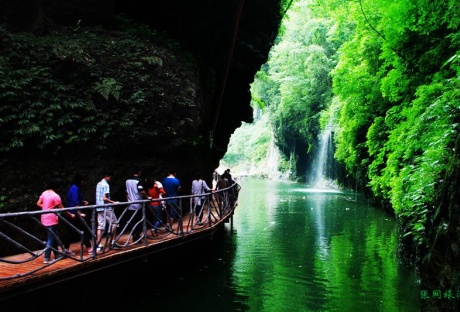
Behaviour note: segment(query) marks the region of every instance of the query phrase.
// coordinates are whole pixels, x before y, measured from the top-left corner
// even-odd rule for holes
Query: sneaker
[[[75,252],[72,251],[67,249],[66,251],[65,249],[65,254],[69,256],[75,256]]]
[[[97,248],[97,252],[102,252],[103,251],[105,246],[102,244],[100,244]]]
[[[43,264],[44,263],[45,264],[49,264],[53,262],[50,258],[44,258]]]
[[[203,222],[199,221],[201,222],[197,222],[198,227],[199,226],[202,226],[203,224]]]

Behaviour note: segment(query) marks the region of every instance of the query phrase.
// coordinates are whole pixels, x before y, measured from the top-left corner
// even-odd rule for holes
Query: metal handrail
[[[112,203],[108,205],[93,205],[59,208],[55,208],[52,212],[40,210],[5,213],[0,213],[0,263],[7,263],[13,265],[18,265],[32,261],[43,255],[46,248],[46,238],[47,228],[39,221],[39,216],[46,213],[54,213],[58,214],[60,233],[64,230],[79,238],[80,253],[76,255],[65,254],[63,238],[56,236],[58,247],[55,251],[64,257],[81,262],[96,259],[99,255],[115,248],[122,249],[139,243],[146,246],[149,244],[149,240],[156,239],[170,235],[183,236],[199,230],[203,226],[195,224],[195,213],[196,205],[190,204],[190,212],[183,211],[182,204],[188,199],[191,203],[193,198],[202,197],[202,211],[204,224],[209,227],[218,222],[236,207],[240,186],[236,183],[226,188],[201,195],[190,195],[126,202]],[[162,227],[156,236],[152,230],[156,220],[150,202],[167,201],[177,199],[177,205],[173,205],[168,209],[176,209],[179,216],[175,229],[167,229],[163,220],[159,220]],[[107,244],[111,233],[107,231],[100,241],[97,241],[97,214],[96,209],[102,207],[107,208],[108,206],[112,207],[116,214],[120,224],[112,244]],[[142,213],[141,221],[135,226],[142,226],[141,237],[135,241],[132,240],[134,229],[133,225],[126,218],[128,206],[133,203],[142,203],[141,207],[134,213]],[[91,220],[88,225],[78,213],[76,217],[81,219],[81,226],[77,226],[64,217],[64,212],[77,210],[91,215]],[[92,249],[92,255],[84,254],[84,232],[89,233]],[[0,281],[30,274],[52,264],[45,264],[38,269],[10,276],[0,276]],[[104,244],[104,248],[99,254],[96,248],[99,244]],[[188,214],[194,214],[187,218],[183,218]],[[110,225],[105,229],[112,229]],[[24,254],[30,255],[24,258]]]

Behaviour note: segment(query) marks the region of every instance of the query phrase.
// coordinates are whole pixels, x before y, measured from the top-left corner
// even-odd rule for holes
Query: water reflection
[[[395,222],[381,211],[369,206],[362,198],[351,193],[322,189],[310,189],[297,184],[250,180],[241,181],[243,188],[240,200],[241,206],[235,216],[235,228],[238,234],[235,262],[232,266],[238,268],[235,274],[238,291],[249,298],[248,309],[252,311],[353,311],[357,310],[388,311],[419,311],[418,292],[415,275],[405,266],[400,264],[397,255],[397,231]],[[247,190],[259,190],[251,192]]]
[[[6,312],[25,311],[30,305],[34,306],[49,302],[66,311],[91,311],[106,310],[139,312],[156,311],[216,311],[220,312],[247,311],[288,311],[398,311],[405,312],[420,311],[419,292],[416,277],[411,269],[400,263],[397,254],[398,235],[395,221],[380,210],[368,205],[361,197],[351,193],[328,190],[315,190],[301,184],[246,179],[240,181],[242,188],[232,227],[227,223],[224,230],[210,242],[206,241],[150,258],[132,262],[32,293],[7,303],[1,303]]]

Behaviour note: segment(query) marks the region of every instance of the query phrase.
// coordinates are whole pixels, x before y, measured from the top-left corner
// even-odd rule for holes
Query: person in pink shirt
[[[44,263],[47,264],[53,262],[50,258],[52,251],[54,254],[54,261],[58,260],[61,256],[59,254],[57,249],[58,247],[57,240],[59,236],[58,229],[58,217],[56,213],[48,213],[44,214],[41,214],[41,222],[47,229],[47,243],[46,248],[44,254]],[[56,192],[60,189],[61,185],[61,181],[58,179],[53,179],[49,182],[48,189],[43,192],[39,198],[37,202],[37,206],[41,208],[43,211],[50,210],[57,208],[64,208],[61,198]]]

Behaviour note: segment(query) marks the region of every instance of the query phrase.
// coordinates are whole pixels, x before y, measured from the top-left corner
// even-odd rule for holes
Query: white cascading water
[[[326,128],[320,136],[318,153],[317,153],[316,157],[312,163],[312,168],[310,172],[310,179],[309,179],[311,187],[320,189],[329,188],[336,188],[332,180],[328,179],[328,160],[330,159],[329,155],[332,151],[332,132],[330,127],[326,127]]]

